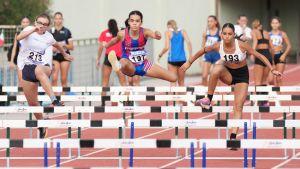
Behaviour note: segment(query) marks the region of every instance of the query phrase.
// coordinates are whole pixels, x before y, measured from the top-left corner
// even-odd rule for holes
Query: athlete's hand
[[[158,31],[153,32],[155,33],[155,38],[158,40],[162,39],[161,38],[161,33]]]
[[[68,61],[73,61],[74,57],[68,54],[67,53],[64,57],[64,59],[66,59]]]
[[[15,64],[12,62],[10,62],[10,66],[9,64],[11,70],[13,70],[15,68]]]
[[[42,26],[43,25],[36,25],[34,30],[35,32],[39,32],[41,30]]]
[[[189,69],[189,68],[191,65],[192,64],[188,61],[184,63],[180,68],[180,70],[184,72],[188,69]]]
[[[281,77],[282,75],[280,72],[274,69],[272,69],[271,72],[273,75]]]
[[[96,67],[98,71],[100,67],[100,59],[97,59],[96,62]]]

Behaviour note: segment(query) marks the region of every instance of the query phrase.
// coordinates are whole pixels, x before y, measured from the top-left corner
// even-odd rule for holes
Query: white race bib
[[[226,54],[223,56],[223,60],[226,62],[234,63],[238,63],[241,62],[242,59],[239,55],[235,54]]]
[[[207,37],[207,40],[205,45],[206,47],[214,45],[217,41],[218,43],[219,38],[217,37]]]
[[[45,56],[44,58],[45,53],[30,51],[28,51],[27,54],[27,59],[30,63],[39,64],[44,64],[45,60],[44,61]]]
[[[136,63],[142,63],[146,58],[147,53],[146,52],[145,50],[142,50],[138,51],[131,51],[129,55],[129,60],[130,58],[131,62]]]
[[[276,46],[281,46],[282,42],[282,37],[281,37],[277,35],[273,35],[272,37],[271,35],[271,40],[273,45]]]

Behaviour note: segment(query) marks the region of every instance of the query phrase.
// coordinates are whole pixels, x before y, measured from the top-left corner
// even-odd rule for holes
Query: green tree
[[[25,16],[29,17],[33,22],[35,18],[35,17],[41,13],[49,13],[49,12],[48,8],[50,3],[49,1],[51,0],[0,0],[0,25],[19,25],[20,21],[21,18]]]

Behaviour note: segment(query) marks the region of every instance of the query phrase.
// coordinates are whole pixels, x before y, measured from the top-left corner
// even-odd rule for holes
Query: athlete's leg
[[[168,71],[172,72],[173,74],[177,74],[178,75],[177,71],[178,73],[177,68],[177,67],[171,64],[168,64]],[[171,82],[171,86],[176,86],[176,82]]]
[[[47,93],[47,95],[51,97],[55,96],[53,91],[52,86],[49,80],[49,76],[51,75],[51,71],[50,67],[41,65],[37,65],[35,69],[35,74],[37,79],[38,79],[46,93]]]
[[[207,86],[208,82],[208,75],[210,71],[211,65],[213,65],[209,62],[204,61],[203,65],[202,74],[202,85]]]
[[[53,59],[53,64],[52,79],[52,86],[57,86],[58,84],[58,78],[60,70],[60,63],[58,61],[54,60]]]
[[[164,80],[166,80],[170,82],[174,82],[173,83],[177,81],[177,77],[176,74],[163,68],[156,64],[153,64],[151,68],[146,73],[147,76],[157,78]]]
[[[63,61],[63,63],[62,61],[60,65],[61,75],[61,84],[63,87],[67,87],[68,83],[67,85],[68,81],[68,75],[69,71],[70,63],[69,61]]]
[[[234,87],[234,97],[233,114],[233,118],[236,119],[240,119],[242,118],[242,114],[244,103],[246,99],[248,90],[248,83],[236,83]],[[238,133],[238,127],[233,127],[231,133],[236,134]]]
[[[181,67],[176,67],[177,69],[178,81],[178,85],[181,86],[185,86],[185,72],[184,72],[179,69]]]
[[[263,83],[264,68],[265,68],[264,66],[257,64],[255,64],[254,67],[254,81],[256,86],[262,85]]]
[[[276,64],[276,70],[283,74],[283,73],[285,69],[286,64],[284,63],[280,63]],[[282,84],[282,78],[280,76],[276,76],[275,78],[276,80],[276,84],[277,86],[281,86]]]

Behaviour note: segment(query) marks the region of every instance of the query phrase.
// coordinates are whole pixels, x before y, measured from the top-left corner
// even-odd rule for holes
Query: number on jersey
[[[230,62],[238,62],[239,60],[239,59],[238,55],[234,55],[228,54],[230,55],[224,55],[224,57],[225,61]]]
[[[42,55],[37,53],[31,52],[30,52],[28,57],[32,60],[34,61],[38,61],[41,62],[42,60]]]

